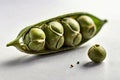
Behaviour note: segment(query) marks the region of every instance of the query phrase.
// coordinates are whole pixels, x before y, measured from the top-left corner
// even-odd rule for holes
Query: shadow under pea
[[[84,68],[90,68],[99,66],[99,65],[103,63],[95,63],[91,61],[92,62],[88,62],[84,64],[83,65]]]

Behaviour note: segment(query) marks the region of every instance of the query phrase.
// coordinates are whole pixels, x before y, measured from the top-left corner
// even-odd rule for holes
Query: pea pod
[[[29,26],[20,31],[20,32],[16,38],[16,39],[8,43],[7,46],[14,46],[19,50],[26,53],[33,54],[47,54],[62,51],[76,48],[77,47],[88,41],[92,38],[100,31],[102,27],[107,21],[108,20],[102,20],[96,17],[91,14],[82,12],[75,12],[77,13],[72,13],[63,15],[53,18],[43,21],[40,22],[36,24],[32,25]],[[20,40],[21,38],[22,40],[22,41]]]

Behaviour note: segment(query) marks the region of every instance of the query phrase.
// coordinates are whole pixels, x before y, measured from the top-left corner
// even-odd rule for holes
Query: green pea
[[[80,32],[80,25],[79,24],[75,19],[71,18],[64,18],[62,21],[64,28],[64,33],[65,43],[64,44],[68,46],[75,46],[79,44],[80,44],[81,40],[82,40],[82,36]]]
[[[52,22],[50,22],[44,30],[44,31],[46,35],[46,45],[48,49],[52,50],[56,50],[62,47],[64,43],[64,35],[63,37],[64,30],[62,24],[58,23],[60,22],[54,21]]]
[[[106,57],[106,50],[101,46],[97,44],[94,45],[89,49],[88,54],[89,57],[93,62],[98,63],[102,62]]]
[[[31,29],[27,35],[25,36],[24,36],[23,40],[26,45],[28,45],[28,49],[29,48],[34,51],[39,51],[43,49],[45,44],[45,39],[46,37],[44,32],[42,32],[44,31],[38,28],[31,28]]]
[[[84,16],[81,16],[77,19],[81,26],[81,30],[82,34],[85,39],[89,39],[93,37],[95,35],[96,31],[96,26],[91,18],[88,16],[82,15]]]

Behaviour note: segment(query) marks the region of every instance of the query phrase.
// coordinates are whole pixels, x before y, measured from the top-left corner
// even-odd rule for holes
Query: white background
[[[119,80],[120,78],[120,25],[120,19],[119,0],[0,0],[0,80],[89,80]],[[44,56],[40,56],[28,55],[21,52],[12,47],[7,48],[6,46],[7,42],[11,41],[12,40],[16,37],[20,30],[27,26],[41,21],[44,20],[64,14],[70,13],[73,12],[87,12],[92,14],[102,19],[107,19],[108,23],[104,25],[101,31],[92,39],[88,42],[77,49],[70,51]],[[91,62],[87,55],[88,50],[92,45],[97,43],[101,45],[105,48],[107,52],[107,56],[105,60],[102,64],[96,65],[92,63]],[[73,68],[69,68],[72,63],[74,66]],[[76,64],[77,61],[81,61],[79,65]]]

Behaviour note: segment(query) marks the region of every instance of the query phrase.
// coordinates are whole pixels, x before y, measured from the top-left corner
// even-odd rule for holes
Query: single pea
[[[82,40],[82,34],[80,32],[80,26],[78,22],[74,19],[72,18],[67,17],[63,19],[62,22],[64,29],[64,39],[65,37],[64,45],[69,46],[75,46],[79,45]]]
[[[38,28],[31,28],[31,29],[28,34],[25,35],[27,36],[24,36],[23,40],[26,45],[27,45],[30,50],[37,51],[37,52],[44,49],[45,44],[45,40],[46,36],[43,30]]]
[[[46,25],[46,29],[45,27],[44,30],[46,36],[46,40],[45,44],[46,42],[46,47],[51,50],[55,50],[59,49],[63,46],[64,42],[64,38],[63,33],[64,35],[64,30],[62,24],[60,22],[56,21],[53,21],[49,23]]]
[[[92,46],[88,51],[88,56],[93,62],[98,63],[102,62],[106,57],[106,51],[103,47],[98,44],[96,44]]]
[[[81,27],[81,31],[83,38],[88,39],[92,38],[95,34],[96,32],[96,26],[92,18],[88,16],[83,15],[83,16],[78,17],[77,20],[79,23]]]

